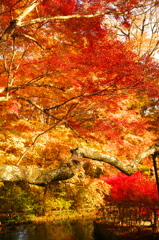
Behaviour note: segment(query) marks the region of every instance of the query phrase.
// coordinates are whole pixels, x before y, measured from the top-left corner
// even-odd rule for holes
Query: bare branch
[[[10,24],[3,34],[0,39],[0,52],[3,51],[4,47],[5,47],[6,43],[11,37],[17,28],[17,20],[14,20],[10,22]]]
[[[52,126],[48,128],[48,129],[37,135],[30,146],[28,146],[18,161],[16,165],[19,165],[23,159],[24,157],[31,148],[37,141],[41,136],[50,131],[57,126],[60,122],[59,120],[59,122]]]
[[[0,39],[0,51],[2,51],[5,46],[6,43],[9,39],[14,34],[15,30],[19,28],[20,26],[21,28],[21,21],[39,4],[38,0],[34,1],[27,7],[22,12],[17,18],[10,22],[10,24],[3,34]]]
[[[68,20],[74,18],[92,18],[100,16],[103,16],[107,13],[103,12],[105,13],[100,13],[85,15],[76,14],[64,16],[60,16],[46,17],[42,17],[34,19],[33,19],[29,21],[22,22],[20,26],[18,27],[24,27],[39,23],[50,21],[61,20],[65,20],[63,21]]]
[[[36,0],[32,2],[29,6],[24,9],[24,11],[22,11],[22,13],[16,18],[17,22],[17,25],[20,26],[21,26],[21,22],[29,13],[35,9],[35,7],[39,4],[38,0]]]
[[[42,112],[43,112],[49,116],[50,116],[56,120],[60,121],[62,120],[58,118],[53,115],[46,112],[45,111],[43,107],[32,101],[32,100],[25,97],[19,96],[13,96],[9,98],[18,99],[25,101],[29,103],[36,108]]]
[[[11,36],[15,38],[16,37],[23,37],[32,41],[37,44],[40,48],[43,48],[41,44],[34,38],[28,35],[29,34],[19,33],[15,33]]]

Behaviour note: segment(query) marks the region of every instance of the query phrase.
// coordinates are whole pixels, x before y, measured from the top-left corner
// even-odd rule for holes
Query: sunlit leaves
[[[5,35],[11,20],[21,16],[22,25],[18,20],[18,26],[14,29],[14,33],[6,42],[0,61],[0,98],[1,102],[0,109],[2,119],[5,123],[6,128],[10,126],[10,121],[19,121],[20,119],[24,122],[15,126],[16,131],[29,134],[29,128],[31,136],[37,129],[41,132],[52,126],[64,127],[64,133],[68,128],[67,139],[68,143],[64,141],[64,136],[59,133],[45,147],[41,147],[41,152],[48,153],[47,157],[53,155],[64,162],[69,152],[69,145],[74,146],[81,141],[91,144],[91,141],[102,143],[104,147],[120,156],[131,156],[139,152],[140,148],[144,148],[144,144],[149,145],[154,139],[154,135],[146,130],[150,127],[140,115],[140,111],[144,104],[135,104],[140,99],[147,99],[146,104],[149,105],[149,98],[158,98],[158,64],[154,63],[150,57],[144,56],[140,58],[133,50],[133,45],[118,40],[115,32],[111,27],[111,21],[108,27],[102,15],[83,17],[82,14],[90,14],[103,13],[127,28],[132,16],[137,13],[136,7],[144,1],[108,1],[89,0],[85,1],[39,0],[34,6],[32,1],[9,1],[4,1],[0,9],[2,22],[0,31]],[[40,145],[37,145],[35,156],[38,163],[40,157]],[[134,153],[129,153],[137,140],[141,142],[134,149]],[[29,145],[33,142],[32,136],[28,138]],[[27,128],[27,121],[31,123],[32,127]],[[27,8],[28,13],[22,17]],[[72,18],[71,14],[78,14]],[[34,150],[32,150],[30,157],[32,157]],[[59,150],[62,155],[57,155]],[[63,16],[69,17],[63,20]],[[58,20],[53,18],[59,16]],[[54,149],[50,145],[54,145]]]

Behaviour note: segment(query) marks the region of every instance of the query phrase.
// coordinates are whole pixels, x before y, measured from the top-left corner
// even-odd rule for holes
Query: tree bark
[[[101,161],[109,164],[113,166],[122,172],[129,176],[133,174],[138,171],[138,164],[146,157],[151,156],[155,154],[156,156],[159,155],[159,143],[155,143],[157,144],[152,145],[149,149],[139,154],[134,160],[130,161],[130,163],[126,164],[125,164],[115,157],[114,157],[110,155],[104,154],[100,152],[96,151],[92,149],[87,148],[83,149],[84,148],[79,148],[73,149],[71,150],[72,156],[71,158],[75,160],[76,159],[86,158],[97,161]]]
[[[74,176],[74,174],[71,168],[66,165],[62,167],[55,169],[47,168],[49,169],[38,168],[30,166],[15,166],[4,165],[0,166],[0,181],[3,182],[24,182],[41,186],[45,186],[45,185],[53,183],[55,181],[61,180],[65,180],[70,178]]]
[[[56,169],[46,168],[48,169],[39,168],[31,166],[16,166],[4,165],[0,166],[0,182],[24,182],[37,185],[42,186],[53,183],[55,181],[59,181],[68,179],[74,176],[76,171],[78,171],[78,164],[74,164],[75,160],[78,160],[84,158],[88,158],[92,160],[105,162],[113,166],[122,172],[128,175],[131,175],[138,171],[138,165],[141,161],[143,159],[148,156],[155,156],[155,157],[159,155],[159,143],[153,145],[147,150],[141,153],[133,160],[128,164],[123,163],[115,157],[96,151],[92,149],[86,148],[85,149],[81,148],[72,149],[71,152],[72,153],[70,165],[65,165]]]
[[[30,12],[34,10],[34,8],[38,5],[38,1],[33,1],[29,6],[25,8],[23,12],[15,19],[10,22],[10,24],[4,32],[0,38],[0,52],[2,52],[3,51],[5,46],[8,41],[13,35],[16,30],[21,27],[21,22]]]

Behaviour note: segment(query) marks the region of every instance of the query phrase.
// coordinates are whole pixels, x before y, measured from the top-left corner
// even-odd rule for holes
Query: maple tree
[[[132,203],[130,204],[142,203],[150,205],[154,205],[158,203],[158,196],[157,189],[155,181],[151,179],[148,175],[142,174],[139,170],[138,172],[129,177],[122,173],[118,175],[108,178],[105,177],[103,180],[111,186],[110,196],[107,196],[113,199],[112,200],[112,201],[120,203],[127,202]]]
[[[136,173],[129,177],[121,173],[115,176],[108,178],[103,176],[103,180],[111,186],[109,195],[105,193],[105,200],[107,205],[109,202],[114,205],[118,212],[117,221],[121,221],[122,227],[125,222],[127,226],[128,224],[130,229],[133,233],[134,222],[138,223],[138,226],[142,225],[144,221],[149,221],[152,225],[152,231],[155,231],[158,223],[157,221],[159,212],[158,211],[158,193],[156,184],[155,180],[151,179],[149,175],[141,173],[140,171],[136,172]]]
[[[2,144],[2,149],[6,149],[8,154],[13,153],[17,155],[13,162],[19,164],[31,153],[27,153],[28,145],[32,146],[43,134],[53,129],[58,129],[51,136],[55,139],[47,145],[42,154],[55,155],[55,158],[63,159],[65,157],[57,155],[59,150],[64,155],[70,156],[70,147],[83,146],[88,145],[106,153],[110,152],[122,158],[130,159],[154,143],[156,137],[154,133],[148,130],[150,126],[140,112],[143,106],[149,107],[150,99],[158,99],[158,63],[153,60],[150,55],[140,55],[135,52],[135,47],[129,43],[118,38],[117,34],[111,25],[107,26],[108,18],[116,22],[120,28],[130,28],[131,22],[139,13],[141,18],[158,7],[158,1],[139,1],[135,0],[123,1],[99,0],[93,1],[89,0],[77,1],[73,0],[69,1],[55,0],[47,1],[37,0],[5,1],[1,0],[0,9],[1,29],[0,50],[1,54],[0,63],[0,107],[2,140],[8,135],[10,144],[7,148],[8,140]],[[39,147],[37,146],[36,156],[39,162],[41,153],[39,141]],[[13,137],[13,132],[21,135],[21,139]],[[55,146],[56,150],[50,148],[51,143]],[[13,146],[14,140],[19,147]],[[42,140],[48,142],[48,136]],[[33,133],[38,134],[33,140]],[[29,140],[24,142],[23,137]],[[12,136],[7,133],[4,131],[9,131]],[[141,98],[143,103],[139,105]]]
[[[120,180],[125,192],[131,189],[130,184],[133,178],[135,196],[119,195],[117,201],[131,200],[140,202],[144,196],[149,200],[152,193],[156,202],[157,196],[154,182],[146,180],[139,176],[138,169],[143,170],[145,165],[150,170],[153,162],[147,157],[158,154],[159,146],[155,144],[158,140],[158,103],[159,87],[158,83],[159,71],[158,61],[154,58],[159,46],[158,37],[158,10],[159,2],[155,0],[114,0],[0,0],[0,7],[0,145],[0,155],[1,159],[0,176],[1,181],[23,182],[20,188],[13,184],[13,189],[17,190],[17,199],[21,198],[21,192],[26,183],[45,186],[43,195],[40,188],[39,193],[44,196],[39,205],[50,210],[53,206],[52,199],[56,197],[53,192],[47,190],[54,181],[68,179],[61,187],[66,196],[58,195],[56,205],[69,207],[74,205],[78,210],[84,202],[98,208],[103,201],[103,194],[109,191],[109,181],[98,179],[101,173],[110,176],[115,175],[118,170],[130,176],[121,175],[113,178]],[[2,201],[10,202],[9,197],[14,194],[6,195],[10,187],[3,186],[4,196]],[[150,188],[146,195],[144,191],[148,184]],[[139,185],[144,187],[141,195]]]

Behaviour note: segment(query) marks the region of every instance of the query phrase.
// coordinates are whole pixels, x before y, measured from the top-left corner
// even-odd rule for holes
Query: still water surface
[[[0,240],[94,240],[93,235],[93,220],[83,219],[79,219],[77,220],[67,220],[56,222],[49,222],[19,226],[14,228],[6,229],[0,232]]]

